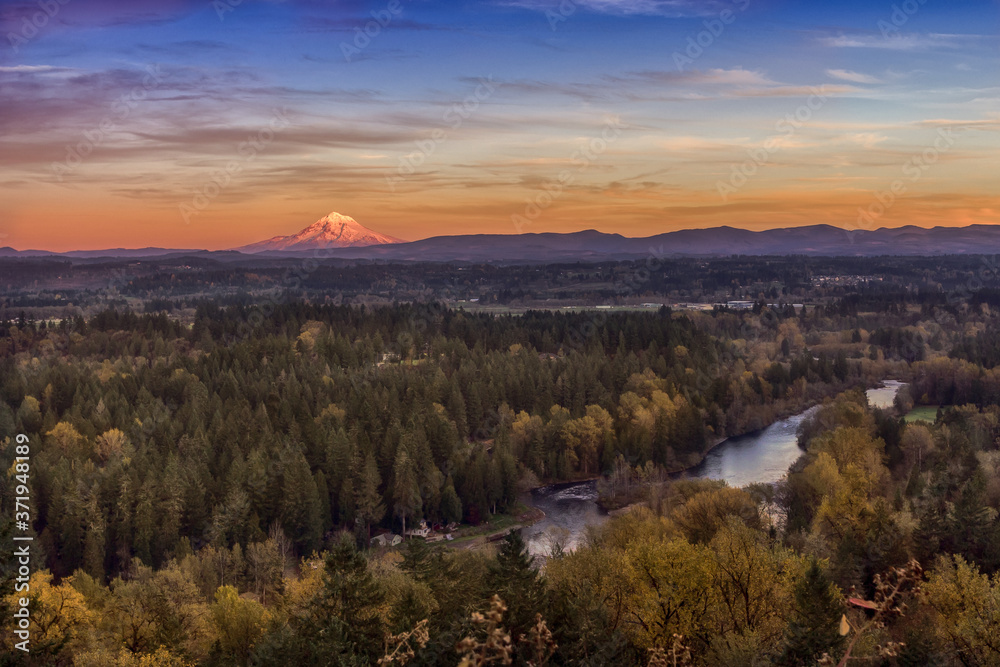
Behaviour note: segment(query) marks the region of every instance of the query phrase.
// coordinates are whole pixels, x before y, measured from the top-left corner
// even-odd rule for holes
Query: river
[[[814,407],[803,412],[777,422],[757,432],[727,439],[708,453],[702,463],[686,472],[687,477],[724,480],[731,486],[743,486],[754,482],[773,483],[779,481],[802,453],[797,444],[797,431],[800,424],[818,408]],[[557,542],[566,550],[573,550],[585,536],[587,526],[600,524],[607,520],[607,514],[597,506],[597,481],[588,481],[547,486],[532,491],[529,503],[545,512],[544,519],[522,531],[530,553],[536,556],[547,556]],[[885,380],[882,386],[866,391],[871,407],[885,408],[891,406],[897,392],[903,384],[894,380]]]

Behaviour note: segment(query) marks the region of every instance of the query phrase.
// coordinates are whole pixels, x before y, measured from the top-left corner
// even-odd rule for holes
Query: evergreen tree
[[[355,548],[351,538],[341,538],[326,557],[322,589],[301,617],[293,617],[287,625],[281,626],[263,640],[257,650],[253,664],[270,665],[328,665],[342,667],[358,667],[375,664],[383,648],[384,629],[380,614],[385,598],[385,592],[369,568],[366,560]]]
[[[791,618],[786,628],[783,652],[779,664],[791,666],[813,666],[824,653],[832,652],[842,644],[843,638],[839,632],[839,625],[843,612],[840,592],[823,571],[817,560],[813,559],[801,580],[796,585],[794,591],[794,605]]]
[[[461,501],[456,491],[450,476],[446,483],[441,499],[441,514],[444,521],[448,523],[461,521],[463,514],[463,510]]]
[[[990,534],[996,512],[989,507],[985,494],[986,478],[981,468],[977,467],[970,478],[964,485],[955,503],[951,518],[951,537],[949,545],[954,552],[963,555],[967,560],[978,561],[983,556]]]
[[[330,497],[326,476],[322,470],[315,472],[314,479],[315,483],[320,505],[320,518],[323,534],[330,530],[333,525]]]
[[[406,529],[406,519],[418,517],[422,504],[416,473],[412,461],[404,448],[400,447],[397,453],[395,464],[393,470],[393,492],[394,514],[402,520],[402,531],[405,536]]]
[[[400,566],[404,571],[409,573],[418,581],[427,581],[431,576],[434,563],[434,554],[430,545],[424,540],[409,540],[405,542],[401,551],[403,559]]]
[[[948,663],[943,657],[935,644],[934,635],[925,631],[923,627],[909,628],[904,636],[903,645],[896,658],[895,662],[901,667],[942,667]]]
[[[486,583],[489,595],[498,594],[508,607],[505,622],[515,643],[534,623],[536,614],[541,613],[545,615],[546,598],[545,585],[534,563],[534,558],[529,554],[520,530],[511,530],[501,542],[496,558],[490,565],[487,572]]]
[[[917,505],[917,526],[913,534],[914,556],[922,562],[931,562],[941,549],[942,541],[948,529],[945,515],[935,498]]]
[[[284,486],[281,498],[281,522],[287,529],[300,553],[308,554],[319,548],[322,536],[321,504],[315,481],[304,456],[300,452],[288,465],[284,477]]]
[[[338,502],[340,517],[340,521],[345,524],[360,518],[357,511],[357,494],[352,480],[348,478],[343,481],[341,487]]]
[[[88,515],[88,527],[85,534],[83,561],[83,567],[90,575],[99,581],[104,581],[105,577],[104,563],[105,557],[105,532],[106,525],[104,515],[98,506],[96,498],[92,496],[87,505]]]
[[[376,462],[373,455],[369,453],[363,466],[356,506],[356,518],[364,524],[367,536],[370,541],[370,528],[372,523],[378,523],[384,517],[386,509],[379,488],[381,481]]]

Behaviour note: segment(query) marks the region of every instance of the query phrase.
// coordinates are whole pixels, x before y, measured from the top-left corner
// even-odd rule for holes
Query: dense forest
[[[17,315],[19,308],[41,318],[89,317],[111,306],[149,312],[165,311],[189,322],[200,300],[223,306],[306,300],[316,303],[391,305],[395,301],[438,301],[453,305],[517,309],[548,308],[578,305],[664,303],[724,303],[730,299],[764,300],[769,303],[812,303],[820,306],[843,300],[848,308],[852,299],[892,296],[896,303],[928,304],[949,294],[996,302],[996,259],[989,257],[813,257],[791,256],[759,257],[674,257],[656,252],[644,260],[529,264],[484,263],[460,265],[441,263],[392,263],[315,258],[264,258],[241,255],[180,255],[146,258],[0,258],[0,308]]]
[[[33,653],[0,658],[12,664],[117,665],[445,664],[788,665],[841,664],[851,657],[888,665],[993,665],[1000,661],[992,640],[1000,624],[1000,528],[1000,391],[992,291],[919,292],[863,288],[820,305],[771,307],[762,299],[751,309],[489,313],[464,311],[436,302],[360,306],[288,300],[265,307],[194,300],[185,319],[168,308],[110,309],[54,320],[14,314],[0,324],[0,434],[24,433],[30,442],[35,571],[31,578]],[[427,523],[488,525],[519,513],[524,492],[540,483],[623,475],[638,489],[632,505],[576,548],[534,563],[514,530],[495,548],[457,549],[408,538],[399,548],[371,548],[371,536]],[[666,475],[694,465],[716,442],[822,403],[799,435],[803,454],[782,483],[738,488]],[[889,376],[910,382],[892,410],[871,409],[862,390]],[[0,497],[3,520],[13,516],[16,442],[8,436],[0,453],[6,473]],[[904,419],[915,404],[938,412],[929,422]],[[6,621],[16,600],[2,597]]]
[[[462,314],[431,305],[371,308],[287,305],[262,321],[250,310],[203,307],[190,329],[164,316],[105,311],[88,321],[63,322],[54,328],[6,327],[0,423],[10,432],[24,432],[44,446],[36,461],[37,529],[53,575],[65,576],[81,568],[100,579],[119,575],[135,557],[157,568],[179,552],[209,544],[229,548],[262,540],[273,526],[290,536],[297,556],[313,553],[333,529],[357,530],[360,545],[379,525],[403,529],[406,521],[476,522],[512,507],[525,483],[600,475],[620,456],[634,466],[648,461],[673,470],[698,462],[706,447],[725,436],[759,428],[778,415],[829,395],[859,377],[860,363],[805,352],[800,342],[782,339],[787,365],[777,362],[755,373],[732,342],[700,331],[690,319],[663,312],[603,315],[533,312],[521,317]],[[765,338],[798,326],[798,317],[773,314]],[[760,323],[760,316],[718,315],[716,325],[735,328]]]

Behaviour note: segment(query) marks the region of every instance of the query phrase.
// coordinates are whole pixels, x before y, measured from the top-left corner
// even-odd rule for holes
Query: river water
[[[797,431],[800,424],[818,408],[814,407],[778,422],[758,432],[727,439],[708,453],[701,464],[687,471],[686,477],[725,480],[730,486],[739,487],[755,482],[772,483],[779,481],[802,453],[797,444]],[[544,519],[522,531],[531,555],[546,557],[557,543],[567,550],[573,550],[585,536],[587,526],[600,524],[607,520],[607,514],[597,506],[597,481],[553,485],[532,490],[530,504],[545,512]],[[891,406],[897,392],[903,384],[894,380],[887,380],[879,387],[866,391],[871,407],[885,408]]]
[[[522,533],[531,555],[545,557],[552,553],[554,547],[558,543],[566,550],[573,550],[585,536],[587,526],[602,524],[607,518],[607,513],[596,504],[598,495],[596,480],[591,481],[553,485],[536,489],[531,492],[530,504],[542,510],[546,515],[542,520],[524,529]]]

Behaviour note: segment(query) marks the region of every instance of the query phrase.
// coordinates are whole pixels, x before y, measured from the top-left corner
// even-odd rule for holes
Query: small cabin
[[[431,534],[431,530],[428,526],[426,521],[422,520],[420,523],[418,528],[407,530],[405,534],[412,537],[420,537],[425,539]]]
[[[399,534],[385,533],[386,534],[381,534],[371,538],[370,543],[371,547],[379,547],[396,546],[400,544],[403,538]]]

